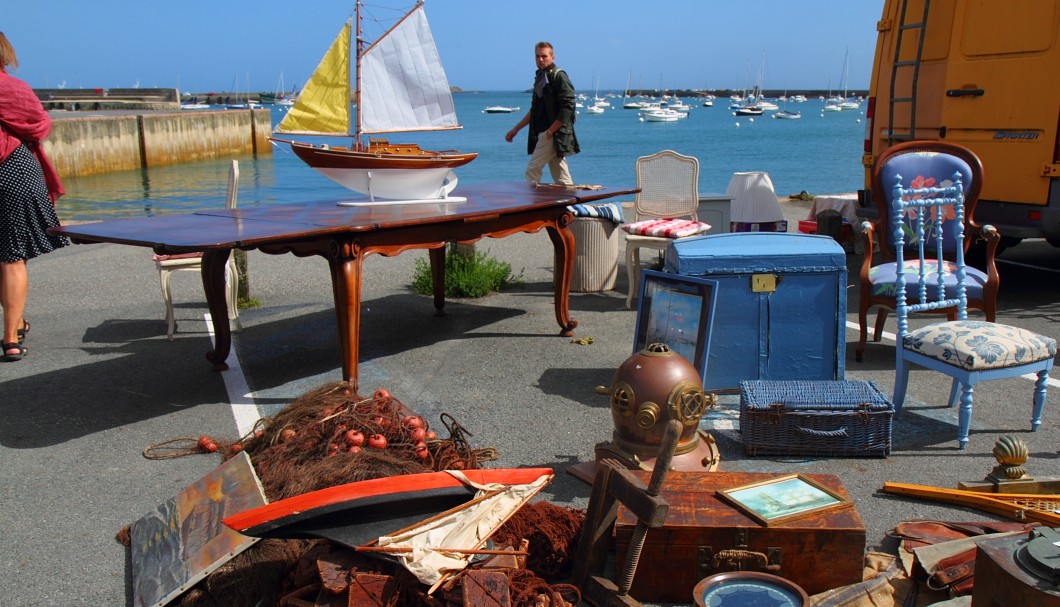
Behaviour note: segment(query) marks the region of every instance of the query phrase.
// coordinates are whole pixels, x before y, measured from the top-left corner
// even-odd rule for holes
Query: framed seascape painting
[[[648,270],[643,270],[635,332],[634,354],[654,343],[663,343],[694,365],[701,377],[705,377],[709,348],[710,331],[713,318],[713,304],[718,283],[714,280]]]
[[[719,496],[745,514],[766,526],[772,525],[835,509],[851,506],[852,502],[826,487],[805,476],[798,474],[791,474],[741,486],[717,491]]]

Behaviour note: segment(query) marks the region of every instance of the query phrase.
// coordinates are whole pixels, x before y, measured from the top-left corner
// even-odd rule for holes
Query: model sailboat
[[[361,35],[360,0],[356,4],[354,25],[347,21],[283,120],[276,126],[275,133],[354,137],[353,144],[347,148],[272,138],[288,145],[301,160],[328,178],[352,190],[391,202],[446,199],[458,182],[452,170],[473,160],[478,153],[422,150],[417,144],[392,144],[386,139],[369,138],[365,144],[361,137],[373,134],[459,129],[452,96],[421,2],[373,43],[367,46]]]

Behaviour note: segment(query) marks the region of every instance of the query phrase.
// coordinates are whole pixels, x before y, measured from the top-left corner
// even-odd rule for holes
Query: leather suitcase
[[[718,489],[729,489],[781,476],[767,473],[669,471],[660,495],[670,504],[665,526],[648,531],[629,594],[640,601],[690,603],[694,586],[700,580],[713,574],[737,569],[762,571],[783,577],[799,585],[810,595],[862,581],[866,535],[864,525],[854,505],[768,526],[759,523],[716,495]],[[620,568],[625,560],[637,518],[627,509],[620,506],[615,524],[616,562]],[[807,474],[809,478],[843,496],[848,497],[837,475]],[[736,567],[726,564],[733,554],[745,556]],[[647,485],[651,471],[636,471]]]

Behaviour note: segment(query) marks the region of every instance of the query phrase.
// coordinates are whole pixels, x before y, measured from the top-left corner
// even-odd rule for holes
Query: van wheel
[[[1060,248],[1060,238],[1046,238],[1046,241],[1052,246]]]

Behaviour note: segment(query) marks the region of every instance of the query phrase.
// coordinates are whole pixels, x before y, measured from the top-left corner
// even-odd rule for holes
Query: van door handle
[[[951,89],[946,91],[946,97],[954,97],[981,96],[985,94],[984,89]]]

